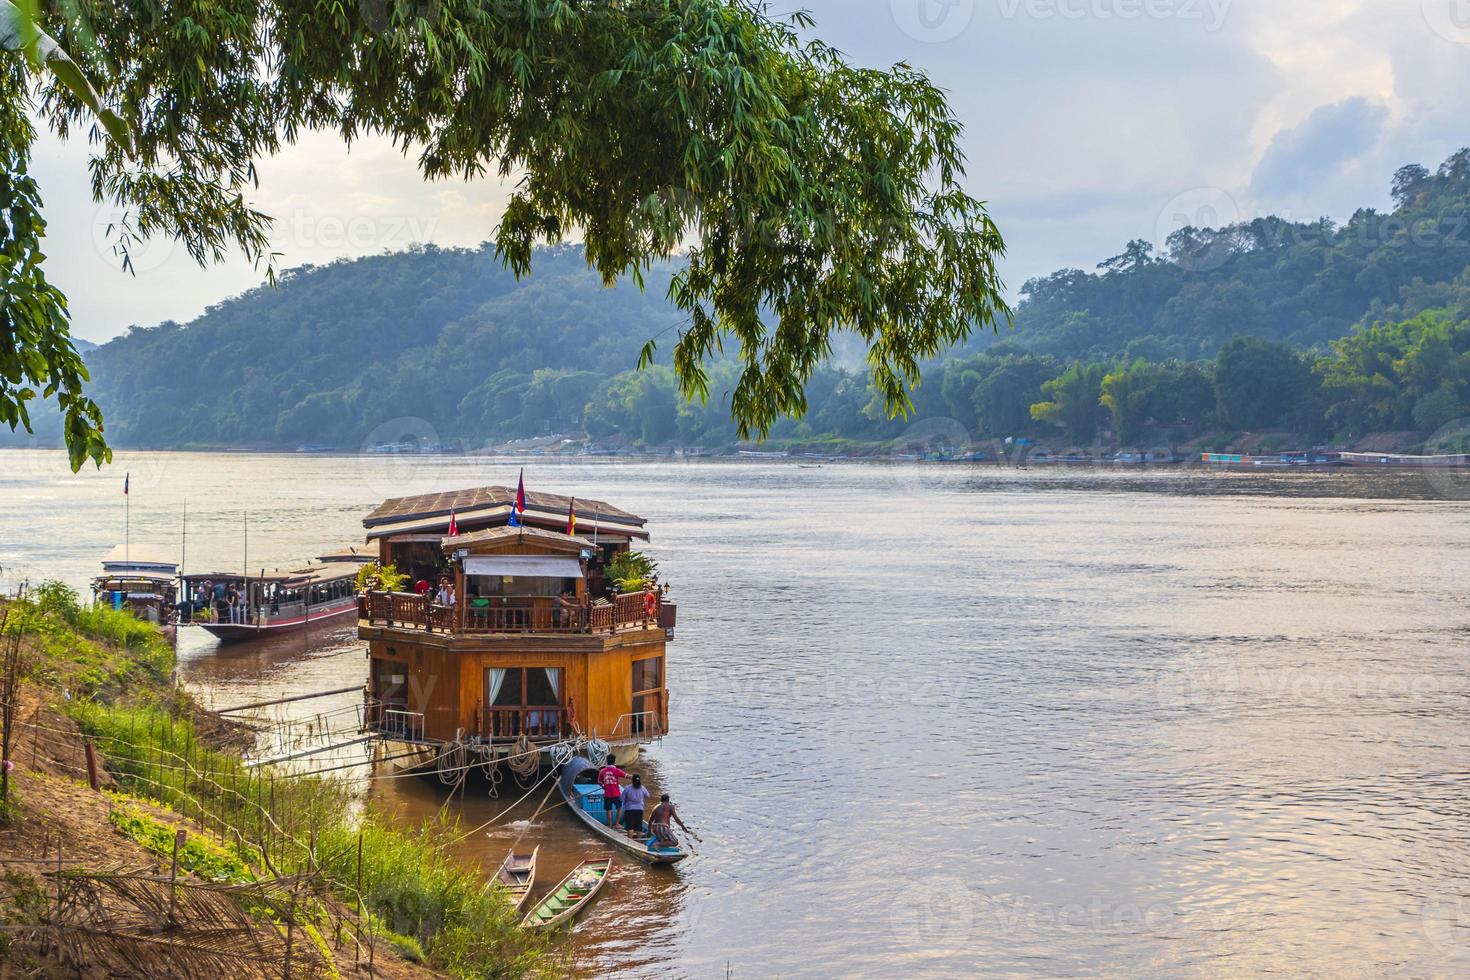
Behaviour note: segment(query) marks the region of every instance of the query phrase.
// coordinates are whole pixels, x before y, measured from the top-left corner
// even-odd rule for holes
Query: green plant
[[[359,569],[356,579],[357,592],[375,591],[398,592],[402,591],[408,586],[409,574],[399,572],[394,563],[380,566],[376,563],[368,563]]]
[[[617,554],[606,566],[606,576],[623,593],[642,590],[657,568],[657,562],[641,552],[631,550]]]
[[[179,867],[206,881],[224,884],[235,884],[253,880],[254,876],[240,853],[201,836],[191,835],[178,850]],[[115,827],[148,850],[162,857],[172,859],[176,828],[154,818],[135,805],[123,803],[109,813],[108,820]]]

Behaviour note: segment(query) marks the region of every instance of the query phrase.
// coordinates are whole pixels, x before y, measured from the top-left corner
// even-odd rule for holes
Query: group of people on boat
[[[617,827],[620,818],[627,837],[635,839],[645,838],[651,835],[657,847],[677,847],[679,843],[671,825],[677,823],[681,830],[688,831],[669,795],[661,794],[659,802],[648,816],[646,830],[644,818],[645,810],[651,792],[642,784],[641,775],[625,772],[610,759],[598,772],[598,782],[603,791],[605,809],[609,827]]]
[[[197,583],[190,596],[186,611],[192,620],[209,620],[220,623],[243,623],[247,621],[249,601],[244,591],[232,582],[204,580]]]

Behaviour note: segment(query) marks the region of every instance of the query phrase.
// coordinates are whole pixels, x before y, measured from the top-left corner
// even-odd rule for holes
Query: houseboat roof
[[[460,526],[507,524],[516,493],[513,487],[483,487],[386,500],[362,521],[370,540],[404,534],[429,534],[447,531],[451,514]],[[575,512],[579,523],[595,524],[604,535],[648,538],[643,518],[601,501],[541,492],[527,492],[524,521],[563,526],[575,500]]]
[[[564,546],[568,551],[594,547],[591,540],[582,536],[572,536],[561,532],[527,526],[514,527],[498,526],[450,537],[446,536],[441,539],[442,548],[447,552],[463,548],[472,548],[477,545],[514,541],[518,543],[532,542]]]
[[[118,544],[103,557],[103,568],[109,570],[166,569],[177,569],[178,560],[166,549],[144,544],[136,545]]]

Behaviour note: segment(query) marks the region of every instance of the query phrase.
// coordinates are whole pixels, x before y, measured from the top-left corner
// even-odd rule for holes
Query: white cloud
[[[970,190],[988,200],[1012,248],[1004,269],[1013,292],[1025,278],[1065,266],[1091,267],[1133,238],[1152,238],[1163,211],[1182,195],[1206,187],[1234,202],[1242,218],[1276,207],[1297,218],[1347,214],[1357,204],[1385,205],[1390,175],[1403,162],[1434,164],[1470,139],[1470,107],[1455,95],[1470,88],[1470,37],[1446,31],[1439,7],[1457,0],[968,0],[804,0],[818,20],[817,33],[863,64],[887,65],[902,59],[924,68],[948,91],[966,128]],[[275,239],[284,266],[403,247],[418,238],[446,245],[472,245],[491,237],[509,191],[497,181],[423,184],[412,160],[380,140],[362,140],[348,153],[332,135],[314,134],[262,166],[258,205],[279,218]],[[130,281],[94,242],[97,211],[87,196],[84,145],[59,146],[47,138],[35,157],[51,219],[51,276],[71,297],[77,335],[100,340],[135,323],[192,318],[206,305],[257,283],[260,273],[239,261],[200,271],[179,254]],[[1310,151],[1291,158],[1284,149],[1318,131],[1324,107],[1367,106],[1356,122],[1376,121],[1376,139],[1359,127],[1313,186],[1285,187],[1294,166],[1311,167]],[[1252,182],[1257,173],[1274,174],[1273,182]]]

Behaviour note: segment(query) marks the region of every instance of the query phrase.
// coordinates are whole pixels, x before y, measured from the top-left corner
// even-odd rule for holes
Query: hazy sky
[[[1435,165],[1470,138],[1470,1],[1465,0],[811,0],[773,7],[778,13],[803,6],[817,17],[816,33],[862,64],[885,65],[903,59],[924,69],[947,90],[966,128],[969,190],[989,202],[1010,247],[1003,271],[1013,295],[1027,278],[1070,265],[1090,269],[1134,237],[1159,242],[1180,224],[1217,224],[1270,211],[1299,219],[1348,216],[1357,205],[1386,206],[1390,174],[1405,162]],[[413,164],[385,144],[361,143],[349,154],[331,136],[312,136],[264,165],[256,204],[276,217],[275,244],[283,267],[398,249],[417,241],[471,246],[491,237],[507,191],[495,181],[422,183]],[[47,136],[35,152],[50,221],[49,273],[71,299],[76,336],[101,341],[135,325],[193,318],[207,306],[259,283],[262,273],[240,260],[200,270],[170,241],[156,242],[137,256],[138,275],[123,274],[105,239],[112,210],[89,199],[84,142],[61,144]]]

